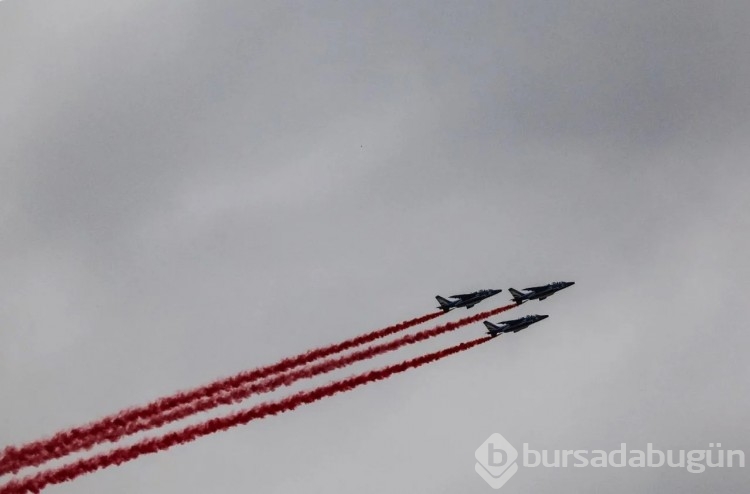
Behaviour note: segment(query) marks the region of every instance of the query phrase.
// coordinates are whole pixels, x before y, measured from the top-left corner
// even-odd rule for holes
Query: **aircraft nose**
[[[549,317],[549,315],[541,315],[540,317],[541,319],[545,319]]]
[[[575,282],[569,282],[568,281],[567,286],[571,286],[575,284]]]

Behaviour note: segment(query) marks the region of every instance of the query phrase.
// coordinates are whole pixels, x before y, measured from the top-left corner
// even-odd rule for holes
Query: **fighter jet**
[[[512,288],[508,290],[512,295],[515,302],[519,304],[529,300],[535,300],[533,299],[543,300],[557,292],[576,283],[574,282],[569,282],[559,281],[561,282],[556,282],[543,286],[524,288],[529,293],[524,293]]]
[[[505,321],[504,321],[496,325],[488,321],[484,321],[484,324],[488,330],[486,333],[494,337],[504,333],[514,332],[515,333],[524,329],[533,324],[549,317],[548,315],[529,315],[518,319]]]
[[[458,300],[449,300],[438,295],[436,298],[439,304],[439,308],[446,312],[450,311],[452,309],[462,307],[471,308],[476,304],[485,299],[501,292],[501,289],[486,289],[467,294],[451,295],[449,298]]]

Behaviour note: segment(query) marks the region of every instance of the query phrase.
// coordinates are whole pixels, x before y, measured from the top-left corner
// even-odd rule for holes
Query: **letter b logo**
[[[477,461],[475,465],[475,471],[494,489],[498,489],[504,485],[518,470],[518,466],[515,462],[518,457],[518,452],[500,433],[493,433],[475,452],[475,457]]]

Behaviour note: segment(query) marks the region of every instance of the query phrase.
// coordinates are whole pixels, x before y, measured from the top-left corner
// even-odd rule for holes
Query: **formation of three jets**
[[[447,312],[455,308],[464,307],[468,309],[485,299],[501,292],[501,289],[486,289],[467,294],[453,295],[447,298],[436,296],[440,309]],[[557,292],[574,284],[574,282],[567,282],[561,281],[542,286],[525,288],[523,293],[513,288],[509,289],[514,301],[519,305],[530,300],[543,300]],[[494,324],[489,321],[484,321],[488,334],[494,337],[504,333],[520,331],[535,323],[547,318],[549,315],[529,315],[518,319],[510,320]]]

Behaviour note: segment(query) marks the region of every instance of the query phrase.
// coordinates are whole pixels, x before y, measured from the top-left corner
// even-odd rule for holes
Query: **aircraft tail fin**
[[[519,302],[523,300],[525,294],[513,288],[509,288],[509,291],[516,302]]]
[[[487,334],[492,335],[490,336],[495,336],[501,332],[499,327],[489,321],[484,321],[483,323],[487,329]]]
[[[448,300],[438,295],[438,296],[435,297],[438,302],[440,306],[439,308],[447,312],[451,307],[452,302]]]

